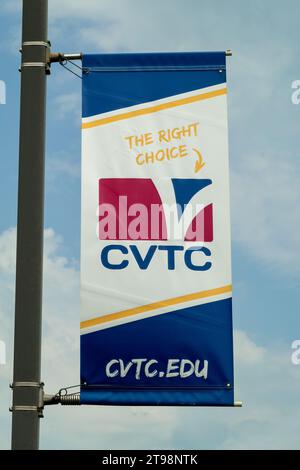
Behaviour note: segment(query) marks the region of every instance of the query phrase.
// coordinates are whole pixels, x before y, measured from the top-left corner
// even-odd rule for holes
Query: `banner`
[[[232,326],[228,153],[227,143],[226,58],[224,52],[206,53],[160,53],[83,55],[82,186],[81,248],[81,404],[151,405],[234,405]]]

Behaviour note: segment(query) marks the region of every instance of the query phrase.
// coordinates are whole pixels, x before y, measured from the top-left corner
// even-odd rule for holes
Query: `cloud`
[[[47,177],[51,186],[56,184],[58,175],[79,179],[80,177],[80,162],[75,158],[73,154],[68,152],[62,151],[57,151],[48,158],[47,163],[47,167],[46,171]],[[77,156],[77,151],[75,155]]]
[[[292,274],[299,273],[300,261],[300,240],[298,234],[298,230],[300,226],[300,215],[298,203],[300,195],[299,182],[300,172],[299,163],[289,156],[289,154],[281,155],[277,153],[246,153],[241,155],[232,172],[232,191],[233,237],[242,247],[262,264],[272,269],[281,269]]]
[[[52,372],[52,380],[51,384],[56,391],[58,384],[66,383],[63,380],[69,380],[66,368],[62,371],[59,365],[61,361],[67,364],[70,357],[74,360],[78,349],[78,336],[73,329],[71,337],[67,322],[71,318],[75,323],[78,318],[78,307],[79,301],[78,286],[79,278],[76,262],[57,254],[63,243],[52,229],[46,229],[45,234],[44,269],[45,273],[44,282],[44,297],[43,306],[44,328],[43,356],[45,360],[42,368]],[[7,350],[7,365],[0,368],[0,384],[1,392],[0,415],[0,432],[5,435],[0,444],[4,447],[9,447],[9,440],[10,418],[8,410],[11,399],[8,385],[12,378],[12,374],[14,306],[14,285],[15,263],[16,230],[12,228],[1,233],[0,240],[0,339],[6,342]],[[53,365],[52,359],[57,360]],[[70,373],[70,380],[74,379]]]
[[[245,331],[235,331],[236,397],[244,401],[243,409],[152,407],[65,407],[57,406],[47,407],[42,425],[41,448],[62,448],[129,449],[146,448],[150,449],[165,448],[299,448],[300,414],[298,403],[298,392],[300,384],[300,367],[291,365],[289,344],[285,351],[262,347],[256,344]],[[62,238],[52,229],[46,229],[45,233],[43,321],[43,354],[42,377],[46,384],[46,393],[55,393],[62,387],[77,384],[79,379],[79,274],[76,261],[63,256],[64,246]],[[5,341],[8,346],[8,364],[0,369],[0,386],[2,391],[0,407],[0,428],[4,436],[1,442],[2,448],[9,447],[10,416],[7,410],[10,402],[8,383],[11,377],[15,249],[16,233],[14,228],[0,233],[0,320],[1,330],[0,339]]]
[[[261,363],[263,359],[266,354],[265,348],[256,345],[248,336],[245,331],[235,330],[234,340],[235,348],[235,362],[246,365],[252,365]]]
[[[71,116],[77,120],[75,121],[80,121],[81,115],[80,116],[81,106],[81,99],[80,94],[76,93],[68,93],[59,95],[55,99],[55,104],[56,114],[59,119],[64,119]]]

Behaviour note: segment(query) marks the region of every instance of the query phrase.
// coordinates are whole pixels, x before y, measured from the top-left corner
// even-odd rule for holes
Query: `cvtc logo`
[[[99,179],[99,214],[98,235],[100,240],[171,240],[209,242],[213,241],[213,208],[212,203],[204,203],[205,197],[201,196],[213,182],[209,179],[178,179],[162,178],[155,181],[142,178],[138,179],[134,178],[124,179],[114,178],[116,179]]]
[[[136,264],[140,270],[148,270],[154,258],[164,251],[167,269],[174,270],[180,258],[188,269],[199,271],[205,271],[211,268],[212,263],[206,259],[211,256],[211,250],[202,245],[213,241],[213,207],[209,193],[212,186],[212,179],[177,179],[163,178],[155,180],[143,178],[113,179],[99,179],[99,199],[97,236],[100,240],[119,241],[124,240],[137,241],[161,241],[165,244],[108,244],[102,248],[100,258],[101,263],[106,269],[119,270],[127,268],[131,262]],[[185,242],[199,242],[188,246]],[[173,241],[177,241],[176,245],[169,243]]]

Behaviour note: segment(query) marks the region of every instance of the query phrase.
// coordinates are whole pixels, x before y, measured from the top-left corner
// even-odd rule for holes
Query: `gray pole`
[[[39,419],[41,403],[40,367],[41,361],[42,287],[43,255],[44,182],[46,86],[46,75],[49,59],[49,47],[47,43],[48,0],[23,0],[22,47],[21,88],[19,176],[17,242],[15,322],[13,402],[12,411],[12,449],[39,449]]]

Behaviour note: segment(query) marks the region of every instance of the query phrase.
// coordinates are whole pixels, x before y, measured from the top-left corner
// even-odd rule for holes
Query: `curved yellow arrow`
[[[197,157],[197,162],[196,160],[194,169],[195,173],[199,172],[203,167],[205,165],[205,161],[204,163],[203,158],[201,153],[198,149],[194,148],[193,147],[193,151],[196,153]]]

